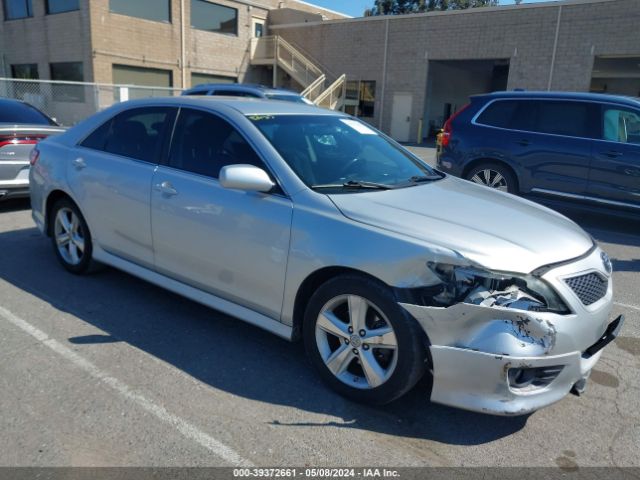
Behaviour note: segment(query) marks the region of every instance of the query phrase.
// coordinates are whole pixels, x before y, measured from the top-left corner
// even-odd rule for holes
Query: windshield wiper
[[[440,175],[431,175],[427,176],[417,175],[409,178],[409,181],[415,183],[419,183],[438,180],[442,178]]]
[[[364,189],[387,190],[393,188],[392,186],[384,184],[372,182],[350,180],[346,182],[341,184],[324,184],[314,185],[310,188],[317,189],[346,188],[347,189]]]

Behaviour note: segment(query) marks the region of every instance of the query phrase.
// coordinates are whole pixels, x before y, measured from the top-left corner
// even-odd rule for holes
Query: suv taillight
[[[445,123],[442,130],[440,140],[440,144],[442,147],[446,147],[449,145],[453,131],[452,128],[452,123],[455,118],[459,115],[466,109],[470,106],[470,104],[466,104],[451,116]]]

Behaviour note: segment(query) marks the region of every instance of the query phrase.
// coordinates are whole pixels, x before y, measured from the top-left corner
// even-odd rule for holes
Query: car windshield
[[[272,100],[276,100],[292,102],[297,103],[307,103],[304,98],[298,95],[288,94],[265,94],[266,98]]]
[[[252,115],[247,117],[253,122],[305,184],[314,189],[333,189],[344,192],[354,190],[399,188],[417,185],[422,182],[437,180],[443,176],[412,155],[397,146],[363,122],[348,117],[325,115]]]
[[[21,124],[52,125],[58,125],[54,121],[31,105],[20,102],[2,102],[0,105],[0,123]]]

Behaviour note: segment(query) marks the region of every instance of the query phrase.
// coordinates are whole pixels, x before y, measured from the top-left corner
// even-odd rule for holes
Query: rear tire
[[[52,243],[56,256],[65,269],[74,274],[85,274],[93,267],[91,234],[84,218],[75,204],[67,199],[59,199],[52,208],[50,220]]]
[[[303,329],[305,347],[310,360],[324,381],[337,392],[354,401],[371,404],[384,404],[393,401],[411,389],[420,379],[426,371],[428,355],[426,344],[426,336],[419,325],[398,303],[390,289],[383,284],[367,277],[355,274],[350,274],[337,277],[326,282],[312,296],[306,308]]]
[[[465,179],[475,183],[493,188],[513,194],[518,194],[517,180],[509,168],[498,163],[486,162],[479,165],[473,168],[465,175]]]

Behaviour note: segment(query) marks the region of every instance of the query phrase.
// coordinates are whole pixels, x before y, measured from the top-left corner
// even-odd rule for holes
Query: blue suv
[[[462,108],[446,122],[437,142],[437,165],[440,170],[475,182],[515,194],[542,196],[547,198],[577,200],[595,205],[619,207],[636,213],[640,212],[640,99],[602,94],[516,91],[473,96],[469,104]]]

